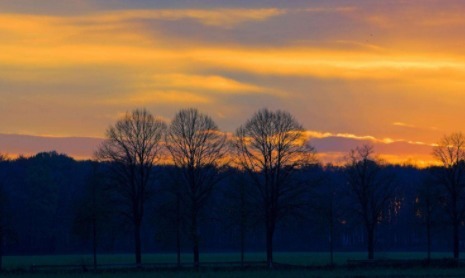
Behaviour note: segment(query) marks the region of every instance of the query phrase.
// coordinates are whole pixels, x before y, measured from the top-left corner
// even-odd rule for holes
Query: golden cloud
[[[257,93],[262,93],[268,91],[266,88],[262,88],[251,84],[242,83],[232,79],[217,75],[193,75],[176,73],[174,74],[157,74],[153,76],[154,86],[158,87],[173,88],[191,88],[216,92],[221,93],[248,93],[252,92]]]
[[[248,21],[262,21],[285,13],[285,11],[273,8],[266,9],[202,9],[170,9],[148,10],[126,10],[109,12],[71,18],[76,22],[89,23],[105,23],[118,22],[139,19],[149,19],[168,20],[172,21],[184,19],[191,19],[203,24],[218,27],[229,28]]]
[[[221,9],[215,10],[137,10],[119,11],[67,17],[12,14],[0,14],[0,38],[3,42],[0,48],[0,63],[33,66],[63,66],[81,64],[114,64],[138,66],[156,64],[158,68],[210,68],[229,69],[257,74],[303,76],[313,76],[323,78],[341,78],[350,79],[373,78],[377,79],[403,78],[406,72],[429,78],[432,75],[448,78],[452,76],[463,79],[465,75],[465,59],[461,56],[441,54],[399,52],[373,49],[373,44],[362,43],[354,41],[350,43],[370,46],[357,51],[349,51],[342,49],[304,48],[288,47],[259,49],[242,47],[200,45],[186,42],[175,45],[169,44],[169,38],[152,38],[153,34],[147,34],[140,25],[135,25],[129,21],[133,19],[152,19],[177,20],[187,18],[193,19],[207,25],[230,26],[249,20],[263,20],[287,12],[279,9]],[[449,74],[441,75],[446,70]]]
[[[154,91],[138,92],[127,95],[123,97],[118,98],[114,98],[110,100],[106,100],[102,101],[102,104],[116,105],[125,104],[137,105],[160,104],[181,104],[179,103],[196,104],[211,103],[213,100],[205,96],[200,95],[187,91],[165,90],[167,91]]]
[[[359,135],[348,133],[338,133],[324,132],[308,130],[307,129],[306,134],[308,138],[316,138],[321,139],[323,138],[334,137],[350,139],[359,140],[371,141],[371,142],[388,144],[395,143],[401,143],[399,142],[417,145],[433,146],[435,144],[429,144],[424,142],[418,141],[413,141],[401,139],[393,139],[388,137],[382,138],[378,138],[374,136],[368,135]]]
[[[0,37],[3,43],[0,47],[0,63],[28,67],[62,67],[80,65],[110,65],[144,67],[151,69],[155,72],[168,71],[167,78],[182,80],[199,83],[203,77],[194,76],[190,77],[182,73],[178,76],[173,75],[172,71],[207,69],[225,69],[261,75],[308,76],[323,78],[362,79],[405,79],[408,72],[408,79],[429,80],[433,76],[437,79],[458,81],[465,79],[465,57],[450,54],[432,55],[428,53],[389,52],[363,48],[357,51],[340,49],[304,48],[289,47],[259,48],[235,47],[226,45],[209,46],[187,42],[168,46],[169,38],[160,38],[156,43],[150,35],[130,24],[121,24],[126,20],[137,18],[163,18],[173,20],[184,18],[195,18],[207,24],[219,24],[222,19],[228,25],[246,20],[261,20],[278,14],[283,11],[271,9],[259,10],[194,10],[122,11],[74,17],[60,17],[0,14]],[[238,90],[259,91],[258,87],[248,84],[241,84],[213,75],[202,79],[211,82],[211,86],[222,91]],[[454,87],[465,87],[465,83],[454,83]]]

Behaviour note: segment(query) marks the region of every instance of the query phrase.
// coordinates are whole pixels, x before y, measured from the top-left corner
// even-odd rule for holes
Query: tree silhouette
[[[50,253],[55,253],[60,243],[58,239],[61,231],[63,232],[69,218],[68,211],[64,211],[64,206],[73,196],[64,194],[65,185],[69,182],[70,177],[65,174],[73,162],[73,159],[57,152],[53,151],[39,153],[29,159],[30,164],[26,167],[24,176],[26,188],[25,198],[26,200],[25,207],[29,215],[26,220],[31,230],[30,235],[32,244]]]
[[[106,182],[104,177],[102,171],[98,169],[99,165],[97,162],[92,162],[90,172],[87,178],[87,182],[82,198],[77,199],[76,208],[76,212],[73,225],[73,233],[86,240],[90,240],[92,242],[93,264],[95,270],[97,267],[97,249],[99,244],[99,240],[105,230],[109,230],[109,225],[111,222],[111,214],[112,208],[110,196],[107,191]]]
[[[167,147],[170,153],[175,166],[179,169],[179,182],[175,184],[183,188],[176,198],[184,198],[183,202],[190,214],[189,232],[193,245],[194,267],[198,269],[199,263],[199,244],[200,240],[199,229],[199,217],[207,202],[215,185],[219,182],[221,177],[218,173],[218,169],[226,165],[226,136],[220,132],[217,126],[211,118],[195,109],[191,108],[181,110],[176,114],[168,129],[166,136]]]
[[[376,162],[372,156],[374,152],[372,145],[364,145],[351,150],[347,158],[348,160],[345,166],[346,170],[348,184],[355,200],[356,207],[356,211],[360,218],[364,226],[367,237],[367,243],[368,259],[374,259],[375,230],[378,225],[381,222],[389,207],[390,203],[395,196],[394,176],[387,173],[386,169],[378,162]]]
[[[301,209],[306,205],[305,194],[308,190],[308,185],[297,178],[298,171],[315,162],[315,150],[307,143],[304,129],[290,113],[282,111],[273,112],[267,109],[262,109],[253,115],[244,125],[237,129],[234,144],[237,154],[237,164],[250,176],[256,192],[265,223],[267,264],[269,268],[273,268],[273,239],[277,223],[286,216],[294,213],[297,209]]]
[[[160,158],[162,145],[161,141],[167,126],[161,121],[156,119],[148,112],[145,110],[135,110],[131,113],[128,113],[107,130],[106,135],[107,139],[103,142],[96,153],[96,157],[101,160],[109,162],[112,171],[113,185],[126,209],[122,212],[133,223],[135,255],[136,264],[141,264],[141,226],[144,214],[144,207],[147,200],[150,196],[150,187],[153,181],[153,167]]]
[[[442,167],[438,171],[434,171],[437,183],[441,185],[446,191],[446,199],[445,208],[452,226],[453,234],[453,255],[455,259],[459,259],[460,226],[465,214],[465,136],[461,133],[455,133],[444,136],[437,145],[433,148],[433,156],[440,162]]]
[[[342,196],[343,192],[342,191],[343,187],[339,183],[337,178],[342,175],[342,169],[331,164],[326,164],[323,169],[323,173],[320,181],[312,193],[310,207],[311,211],[316,216],[314,220],[322,224],[321,230],[327,230],[328,234],[330,257],[330,265],[334,266],[334,247],[337,221],[344,217],[344,204]]]
[[[433,227],[438,221],[438,210],[440,203],[442,193],[437,186],[431,174],[433,172],[439,170],[438,166],[433,168],[430,168],[423,178],[420,182],[414,202],[415,215],[425,227],[426,232],[427,254],[427,260],[429,263],[431,259],[432,243],[432,231]]]
[[[164,243],[174,240],[176,247],[176,256],[177,266],[181,268],[181,253],[182,249],[181,245],[184,241],[184,236],[187,230],[183,227],[186,225],[186,218],[188,218],[188,214],[186,211],[185,204],[183,204],[183,200],[185,200],[185,196],[183,197],[184,192],[183,191],[184,187],[179,184],[183,182],[180,177],[182,174],[180,168],[169,166],[165,166],[163,178],[160,189],[162,193],[160,202],[155,211],[154,215],[159,228],[157,232],[157,238]]]
[[[257,212],[256,202],[253,201],[254,196],[251,196],[253,192],[248,187],[250,178],[238,169],[230,169],[232,172],[228,185],[223,192],[221,208],[221,220],[225,225],[224,229],[238,231],[241,267],[244,267],[245,259],[245,253],[247,237],[247,234],[253,230],[257,219],[256,210]]]

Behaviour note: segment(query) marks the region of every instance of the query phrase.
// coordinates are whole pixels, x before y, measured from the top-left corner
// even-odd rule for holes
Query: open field
[[[221,278],[244,277],[264,277],[268,278],[283,277],[295,278],[300,277],[464,277],[465,271],[457,269],[412,269],[404,270],[386,269],[364,270],[354,270],[336,269],[338,270],[312,271],[233,271],[209,272],[159,272],[155,273],[151,272],[138,272],[116,273],[76,273],[36,274],[7,274],[3,277],[32,278],[52,277],[50,278],[66,277],[70,278],[115,277],[128,278],[132,277],[136,278],[161,277],[183,278],[186,277],[201,277],[212,278],[217,277]]]
[[[8,270],[19,269],[29,269],[31,265],[67,264],[92,265],[92,255],[66,255],[44,256],[4,256],[3,263],[4,268]],[[330,257],[329,253],[321,252],[276,252],[274,255],[274,261],[279,263],[300,265],[307,266],[324,266],[330,264]],[[236,262],[240,261],[240,257],[239,253],[205,253],[200,256],[201,262]],[[98,255],[98,264],[129,264],[134,262],[134,258],[132,254],[106,254],[102,255]],[[375,259],[425,259],[425,253],[419,252],[380,252],[375,255]],[[347,260],[351,260],[366,259],[366,253],[362,252],[336,252],[334,255],[334,261],[336,265],[342,266],[346,264]],[[142,259],[144,263],[176,263],[176,254],[170,253],[166,254],[143,254]],[[245,253],[245,260],[248,262],[264,262],[266,258],[264,253]],[[437,252],[432,254],[432,258],[450,258],[452,254],[448,253]],[[182,254],[182,263],[192,263],[192,254]]]
[[[31,278],[37,278],[48,277],[53,278],[64,277],[71,278],[116,277],[127,278],[170,277],[174,278],[195,277],[201,277],[212,278],[216,277],[220,278],[245,277],[261,277],[268,278],[287,277],[291,278],[304,277],[465,277],[465,269],[414,268],[410,269],[391,269],[387,268],[367,269],[350,270],[343,268],[338,268],[331,270],[307,270],[273,271],[259,270],[255,271],[251,270],[245,271],[205,271],[195,272],[191,271],[169,272],[142,272],[132,271],[126,272],[72,273],[11,273],[2,275],[2,277]]]
[[[23,278],[32,277],[36,278],[47,277],[134,277],[175,277],[265,277],[269,278],[278,277],[465,277],[465,268],[424,268],[420,267],[400,269],[396,268],[388,268],[348,269],[346,263],[348,259],[365,259],[365,253],[357,252],[346,252],[344,253],[336,253],[334,258],[337,267],[333,269],[318,268],[310,270],[279,270],[271,271],[250,269],[246,271],[236,270],[203,270],[199,272],[195,272],[189,269],[178,271],[163,271],[157,272],[140,270],[128,271],[121,270],[117,271],[79,272],[59,271],[52,273],[37,272],[33,273],[27,272],[31,265],[71,264],[92,265],[92,257],[88,255],[36,256],[5,256],[4,261],[4,268],[10,272],[4,273],[4,277],[19,277]],[[275,253],[275,262],[305,266],[326,266],[329,262],[329,253]],[[201,262],[230,262],[239,261],[239,254],[233,253],[210,253],[201,255]],[[124,264],[133,262],[133,256],[129,254],[108,255],[99,255],[99,264]],[[176,263],[176,258],[175,254],[144,254],[143,263]],[[424,253],[378,253],[377,259],[424,259]],[[264,261],[264,253],[248,253],[245,258],[249,262],[257,262]],[[450,257],[450,253],[434,253],[433,258],[443,258]],[[183,254],[182,261],[189,264],[192,258],[189,254]]]

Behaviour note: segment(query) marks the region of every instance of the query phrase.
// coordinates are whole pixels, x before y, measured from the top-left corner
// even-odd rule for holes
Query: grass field
[[[56,255],[54,256],[5,256],[3,260],[3,265],[5,269],[28,269],[32,265],[55,264],[79,264],[92,265],[92,255]],[[275,252],[273,261],[281,263],[312,266],[319,266],[328,265],[330,261],[330,257],[329,253],[321,252]],[[135,262],[132,254],[105,254],[103,255],[98,255],[98,264],[127,264]],[[237,253],[203,253],[200,258],[201,262],[229,262],[240,261],[240,255]],[[415,252],[390,252],[386,253],[375,253],[377,259],[425,259],[425,253]],[[143,254],[143,263],[176,263],[176,254]],[[334,261],[336,265],[345,265],[347,260],[352,259],[366,259],[366,253],[362,252],[338,252],[334,254]],[[246,253],[245,260],[250,262],[265,261],[266,259],[265,254],[261,253]],[[452,255],[449,253],[432,253],[433,258],[446,258]],[[182,254],[182,262],[187,263],[193,262],[191,254]]]
[[[464,269],[383,269],[355,270],[338,269],[334,270],[296,271],[219,271],[215,272],[211,271],[201,272],[137,272],[115,273],[56,273],[52,274],[48,273],[39,273],[5,274],[1,277],[32,278],[43,278],[47,277],[54,278],[64,277],[71,278],[93,278],[98,277],[107,278],[150,278],[148,277],[156,278],[160,277],[175,278],[200,277],[211,278],[253,277],[262,278],[274,278],[287,277],[291,278],[310,277],[401,277],[464,277],[465,273]]]
[[[4,256],[4,268],[12,272],[3,273],[3,277],[33,277],[37,278],[46,277],[128,277],[142,278],[147,277],[171,277],[175,278],[190,277],[264,277],[268,278],[279,277],[406,277],[465,277],[465,268],[410,268],[406,269],[384,268],[362,269],[346,269],[345,264],[348,259],[366,259],[366,253],[350,252],[344,253],[335,253],[335,263],[339,266],[334,269],[307,270],[271,271],[262,270],[234,271],[216,271],[210,270],[195,272],[191,270],[179,271],[146,272],[142,271],[112,271],[93,273],[95,272],[80,273],[82,272],[30,273],[14,270],[28,270],[31,265],[58,264],[92,264],[92,257],[88,255],[37,256]],[[275,262],[309,266],[323,266],[329,264],[329,253],[275,253]],[[239,261],[239,255],[235,253],[209,253],[201,255],[201,261],[208,262],[226,262]],[[133,256],[129,254],[110,255],[99,255],[99,264],[133,263]],[[144,254],[143,263],[176,263],[176,254]],[[424,253],[378,253],[376,258],[383,259],[421,259],[425,257]],[[247,261],[265,261],[264,253],[249,253],[245,256]],[[433,253],[434,258],[443,258],[450,257],[450,253]],[[192,258],[189,254],[183,254],[182,262],[190,262]]]

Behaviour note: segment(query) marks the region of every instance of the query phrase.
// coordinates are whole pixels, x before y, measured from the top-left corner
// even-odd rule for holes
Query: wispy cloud
[[[136,24],[132,19],[160,18],[168,20],[176,20],[187,18],[198,20],[208,25],[229,26],[249,20],[262,20],[286,12],[274,9],[242,10],[163,10],[151,11],[135,10],[111,12],[71,17],[64,17],[0,14],[0,38],[3,42],[0,48],[0,64],[18,65],[28,67],[48,66],[61,67],[76,65],[108,65],[144,66],[157,65],[157,69],[184,68],[195,68],[207,70],[220,70],[224,69],[260,75],[267,75],[351,79],[406,79],[406,72],[418,79],[429,79],[433,75],[437,78],[448,79],[465,78],[465,60],[462,56],[444,54],[432,56],[420,53],[374,51],[369,50],[378,47],[373,44],[351,41],[352,44],[364,45],[368,47],[350,51],[343,49],[324,49],[316,47],[302,47],[282,46],[249,48],[229,45],[212,45],[188,42],[170,42],[170,38],[158,37]],[[437,74],[445,71],[449,74]]]
[[[250,93],[264,93],[270,90],[254,85],[240,82],[233,79],[217,75],[198,75],[174,73],[172,74],[157,74],[153,76],[153,86],[164,88],[187,88],[211,91],[217,93],[233,93],[237,94]]]
[[[231,28],[240,24],[251,21],[263,21],[286,13],[286,11],[274,8],[256,9],[224,9],[168,9],[126,10],[106,11],[88,14],[72,15],[42,15],[20,14],[0,14],[2,22],[16,23],[2,26],[1,29],[13,31],[20,31],[28,29],[38,30],[43,32],[45,27],[55,27],[60,28],[79,27],[83,30],[110,30],[123,24],[129,24],[133,21],[148,20],[176,21],[189,19],[204,25],[225,28]]]
[[[128,20],[153,19],[174,21],[184,19],[191,19],[205,25],[226,28],[230,28],[242,23],[250,21],[262,21],[285,13],[285,11],[273,8],[267,9],[212,9],[210,10],[206,9],[202,10],[198,9],[181,9],[171,10],[167,9],[157,10],[130,10],[120,11],[101,13],[94,15],[78,17],[77,20],[90,23],[101,22],[119,22]]]
[[[414,125],[409,124],[402,122],[393,122],[392,125],[397,126],[408,128],[418,128]]]
[[[402,122],[393,122],[392,125],[404,128],[414,129],[429,130],[436,130],[439,128],[432,126],[431,127],[417,126],[415,125]]]
[[[14,44],[22,42],[35,42],[37,46],[49,46],[60,45],[74,51],[72,45],[77,43],[80,47],[94,43],[99,45],[102,50],[124,42],[127,46],[146,46],[155,47],[157,52],[159,47],[150,34],[144,34],[144,28],[136,20],[158,19],[174,21],[184,19],[192,19],[207,25],[222,26],[232,26],[248,21],[259,21],[268,19],[278,15],[286,14],[288,11],[284,9],[232,9],[192,10],[181,9],[177,10],[125,10],[75,16],[54,16],[15,14],[0,14],[0,28],[3,32],[0,37],[6,44],[10,42]],[[456,66],[455,59],[448,61],[434,57],[426,57],[392,53],[384,53],[378,56],[367,53],[341,51],[337,52],[327,50],[307,48],[298,49],[292,48],[283,49],[273,48],[266,51],[235,48],[237,49],[228,49],[232,59],[236,61],[239,55],[245,58],[252,58],[253,62],[257,60],[283,66],[304,67],[332,65],[336,67],[356,69],[361,70],[365,68],[369,70],[375,67],[394,69],[420,68],[431,69]],[[360,41],[339,39],[338,42],[348,43],[366,46],[370,48],[380,48],[381,46],[366,42]],[[204,45],[197,53],[201,54],[206,50],[212,50],[214,54],[229,54],[220,48],[207,49]],[[321,8],[308,9],[319,12],[328,10]],[[116,49],[122,54],[125,49]],[[91,49],[85,49],[87,53],[92,53]],[[340,9],[345,10],[344,8],[335,8],[336,12]],[[162,40],[167,38],[158,38],[154,39]],[[171,45],[174,49],[180,47]],[[214,55],[209,56],[213,58],[218,58]]]
[[[182,104],[187,104],[192,105],[199,104],[212,103],[212,99],[206,96],[187,91],[171,90],[154,90],[152,91],[138,92],[119,97],[101,101],[101,104],[112,105],[119,105],[123,104],[143,106],[154,104],[165,104],[169,105]]]
[[[353,12],[357,10],[358,10],[358,8],[354,6],[335,6],[333,7],[319,7],[309,8],[295,9],[298,11],[302,11],[312,13],[344,13]]]
[[[137,78],[131,81],[131,87],[127,93],[117,98],[113,98],[109,100],[103,100],[102,104],[117,104],[130,103],[136,105],[144,105],[154,103],[161,103],[174,105],[186,103],[189,104],[214,104],[217,98],[225,95],[229,95],[233,96],[238,95],[263,94],[280,95],[280,93],[273,90],[247,83],[243,83],[236,80],[218,75],[198,75],[192,74],[168,73],[166,74],[157,74],[146,77]]]
[[[395,139],[387,137],[383,138],[378,138],[374,136],[368,135],[359,135],[348,133],[338,133],[324,132],[307,130],[306,133],[309,138],[317,138],[319,139],[332,137],[339,138],[351,139],[363,141],[368,141],[378,143],[388,144],[397,143],[405,143],[409,144],[420,145],[432,146],[435,144],[429,144],[424,142],[418,141],[414,141],[402,139]]]
[[[315,140],[310,140],[310,144],[313,144],[317,148],[319,158],[322,163],[330,163],[342,165],[346,162],[345,158],[348,152],[352,149],[363,144],[370,144],[374,146],[377,157],[389,163],[396,164],[412,165],[419,167],[425,167],[436,164],[435,160],[431,155],[431,151],[434,144],[430,144],[423,142],[412,141],[400,139],[382,138],[378,138],[374,136],[367,135],[363,136],[347,133],[335,133],[315,131],[307,131],[307,135]]]

